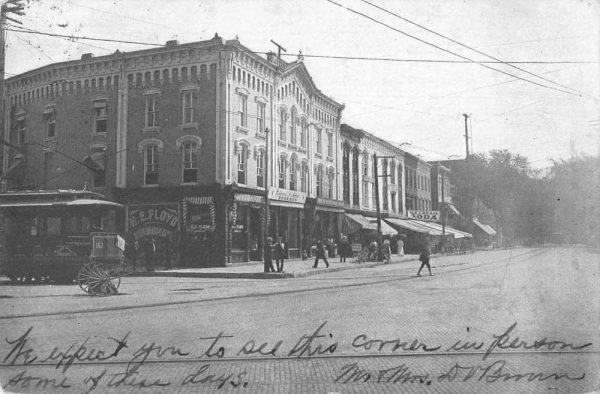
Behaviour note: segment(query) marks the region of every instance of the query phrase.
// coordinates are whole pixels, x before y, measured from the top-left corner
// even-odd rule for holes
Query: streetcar
[[[123,205],[109,201],[101,194],[84,190],[42,190],[38,191],[23,191],[0,193],[0,273],[8,277],[15,283],[73,283],[81,269],[90,262],[90,258],[93,254],[92,239],[99,234],[122,237],[125,227],[125,209]]]

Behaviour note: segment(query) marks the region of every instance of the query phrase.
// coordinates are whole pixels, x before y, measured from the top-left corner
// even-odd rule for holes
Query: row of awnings
[[[447,226],[444,229],[442,225],[434,222],[428,222],[411,219],[385,218],[385,220],[395,227],[419,233],[432,235],[434,236],[449,235],[453,235],[455,239],[466,238],[472,238],[472,234]]]
[[[496,235],[496,231],[490,226],[486,224],[481,223],[478,219],[474,218],[473,221],[474,224],[482,231],[488,235],[492,236]]]
[[[434,222],[428,222],[412,219],[386,218],[381,220],[381,231],[383,235],[396,235],[399,229],[406,230],[422,234],[428,234],[434,236],[440,236],[443,234],[454,236],[455,239],[466,238],[472,238],[472,234],[447,226],[443,229],[442,225]],[[356,232],[360,230],[377,231],[377,219],[357,214],[346,213],[344,219],[344,232],[348,234]]]

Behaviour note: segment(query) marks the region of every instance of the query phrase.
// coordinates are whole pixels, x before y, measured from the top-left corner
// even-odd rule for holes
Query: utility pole
[[[441,176],[441,194],[442,200],[440,206],[440,211],[442,222],[442,241],[441,239],[442,248],[441,252],[443,255],[445,243],[446,227],[446,214],[445,191],[445,183],[444,174],[441,168],[441,166],[438,162],[438,171]]]
[[[281,52],[287,52],[287,51],[284,47],[273,40],[272,39],[270,40],[278,49],[278,58],[282,59],[281,58]]]
[[[468,121],[469,115],[465,113],[463,116],[465,120],[465,133],[466,151],[466,158],[468,161],[469,157],[469,144],[468,125]]]
[[[0,122],[0,129],[3,133],[0,132],[6,142],[10,141],[10,131],[8,124],[9,107],[6,103],[4,78],[5,74],[5,59],[6,37],[5,26],[7,20],[19,24],[23,24],[18,20],[13,18],[8,14],[23,16],[24,12],[23,0],[5,0],[1,1],[0,16],[0,109],[2,112],[2,118]],[[3,152],[2,173],[4,176],[1,182],[1,191],[6,192],[8,188],[8,181],[6,177],[6,172],[8,168],[9,158],[9,146],[5,144],[3,148]]]
[[[264,252],[267,242],[269,231],[269,214],[270,216],[269,207],[269,148],[269,129],[268,126],[265,130],[265,136],[264,171],[264,179],[265,193],[264,197],[265,201],[265,207],[263,235],[263,259],[266,267],[267,260]]]
[[[374,154],[374,176],[375,196],[376,208],[377,230],[378,252],[377,260],[379,261],[382,256],[381,251],[383,238],[382,234],[381,225],[381,217],[379,197],[379,183],[378,178],[380,177],[378,174],[378,159],[382,159],[395,158],[392,156],[384,156],[378,157],[377,154]],[[388,177],[391,175],[381,175],[381,177]]]

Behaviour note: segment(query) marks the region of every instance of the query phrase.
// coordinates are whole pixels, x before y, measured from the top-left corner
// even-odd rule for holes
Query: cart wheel
[[[117,295],[121,279],[117,268],[107,264],[93,262],[84,265],[78,273],[77,280],[79,287],[85,292],[92,295],[100,296]]]

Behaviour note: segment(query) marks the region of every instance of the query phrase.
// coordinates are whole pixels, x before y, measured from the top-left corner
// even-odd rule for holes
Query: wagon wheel
[[[121,280],[118,270],[118,268],[105,263],[92,262],[83,266],[79,272],[77,277],[77,281],[80,288],[85,292],[92,295],[101,296],[114,295],[118,294],[118,290]]]

